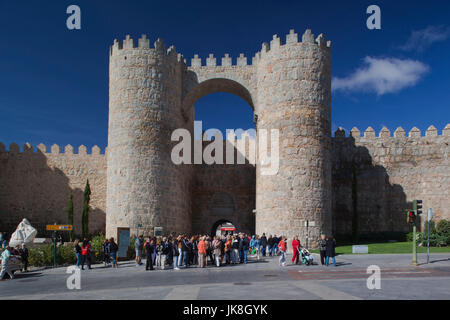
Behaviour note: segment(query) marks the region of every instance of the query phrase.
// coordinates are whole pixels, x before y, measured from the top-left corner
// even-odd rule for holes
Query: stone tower
[[[154,227],[163,227],[163,232],[191,232],[190,206],[191,168],[187,166],[175,166],[171,160],[171,135],[174,129],[187,127],[193,119],[185,119],[181,111],[182,83],[182,75],[186,68],[183,57],[177,54],[174,47],[167,49],[159,38],[151,49],[148,40],[144,34],[136,46],[133,39],[127,36],[123,43],[116,40],[110,50],[109,127],[107,158],[107,183],[106,232],[107,236],[117,237],[117,227],[129,227],[134,235],[138,225],[142,225],[138,233],[152,235]]]
[[[331,209],[331,42],[327,42],[322,34],[315,38],[309,29],[302,36],[302,42],[298,42],[298,36],[292,29],[284,45],[279,37],[275,36],[269,45],[264,42],[261,52],[257,54],[257,129],[279,129],[280,135],[279,171],[277,175],[263,175],[257,167],[256,186],[256,233],[283,235],[291,239],[298,234],[303,242],[306,236],[305,222],[309,219],[309,246],[314,245],[321,231],[330,234],[332,220]]]

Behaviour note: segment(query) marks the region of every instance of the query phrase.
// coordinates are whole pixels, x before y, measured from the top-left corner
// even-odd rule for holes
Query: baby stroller
[[[313,257],[311,253],[306,248],[302,248],[300,251],[302,260],[302,263],[305,265],[312,265],[313,263]]]

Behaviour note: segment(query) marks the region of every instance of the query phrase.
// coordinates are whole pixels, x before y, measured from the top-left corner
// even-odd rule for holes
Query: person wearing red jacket
[[[298,240],[298,236],[295,236],[293,240],[292,241],[292,246],[293,252],[292,263],[298,264],[299,258],[299,251],[301,247],[300,241]]]
[[[285,267],[286,265],[286,258],[287,244],[286,237],[282,236],[284,237],[281,237],[281,241],[278,243],[278,247],[280,250],[280,254],[279,265]]]
[[[87,262],[88,269],[92,269],[91,266],[91,246],[89,242],[85,237],[84,239],[81,247],[82,251],[82,257],[81,262],[82,266],[82,270],[84,270],[84,264]]]

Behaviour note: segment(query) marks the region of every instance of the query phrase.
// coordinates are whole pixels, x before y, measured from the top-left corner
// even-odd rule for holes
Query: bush
[[[136,257],[135,248],[135,242],[136,238],[132,236],[130,238],[130,244],[127,253],[127,259],[129,259],[130,260],[135,258]]]
[[[29,265],[37,267],[52,266],[54,261],[53,244],[30,248],[29,251]],[[57,247],[56,260],[57,265],[68,265],[76,263],[76,257],[72,246],[61,246]]]
[[[99,235],[93,237],[91,241],[90,240],[91,245],[91,249],[93,262],[98,261],[104,261],[103,244],[105,237],[101,232]]]
[[[450,245],[450,221],[445,220],[441,220],[436,227],[434,221],[430,221],[430,246],[434,247],[445,246]],[[426,246],[427,244],[427,232],[422,233],[418,233],[421,235],[416,239],[421,245]],[[412,232],[410,241],[412,241]]]

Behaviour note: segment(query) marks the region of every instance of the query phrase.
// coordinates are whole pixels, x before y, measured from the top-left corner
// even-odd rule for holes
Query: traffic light
[[[413,200],[413,209],[416,213],[416,216],[422,214],[422,200]]]
[[[409,210],[407,212],[407,222],[411,224],[415,224],[416,216],[415,211]]]

